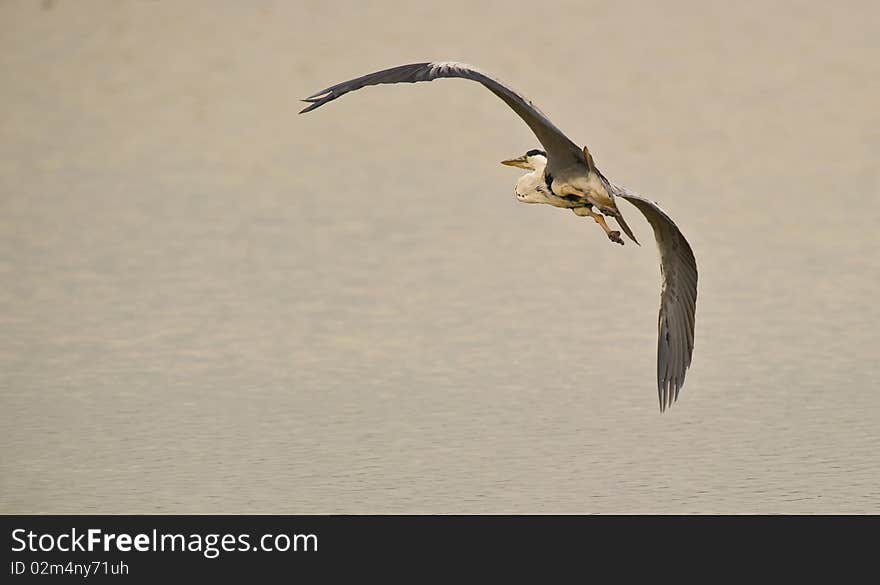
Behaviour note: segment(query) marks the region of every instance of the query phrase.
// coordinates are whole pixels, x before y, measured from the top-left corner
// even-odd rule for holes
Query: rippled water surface
[[[877,39],[878,4],[762,3],[558,3],[537,22],[526,4],[501,11],[457,0],[430,7],[354,3],[344,8],[319,2],[59,2],[0,3],[0,512],[624,512],[880,512],[880,313],[878,309],[880,189],[880,44]],[[660,202],[687,235],[698,257],[700,280],[694,362],[679,403],[660,415],[654,379],[659,274],[649,227],[631,206],[620,205],[646,246],[612,246],[593,223],[548,207],[517,204],[511,192],[518,173],[497,163],[537,145],[527,128],[487,90],[462,80],[364,90],[302,117],[298,99],[334,82],[380,68],[428,58],[471,61],[521,89],[578,143],[588,144],[606,175]]]

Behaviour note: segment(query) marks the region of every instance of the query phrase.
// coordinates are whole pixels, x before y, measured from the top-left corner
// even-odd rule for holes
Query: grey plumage
[[[661,412],[676,401],[692,359],[697,291],[697,267],[690,245],[670,217],[654,203],[622,187],[609,182],[594,166],[591,156],[564,135],[531,101],[501,82],[471,66],[453,62],[424,62],[390,68],[337,84],[315,93],[304,100],[310,104],[299,113],[309,112],[348,93],[370,85],[423,82],[441,78],[462,78],[479,82],[501,99],[528,125],[546,151],[546,174],[563,184],[583,185],[584,177],[596,176],[607,191],[611,207],[602,211],[613,215],[631,238],[635,239],[613,202],[614,196],[626,199],[641,212],[652,226],[659,251],[662,281],[658,328],[657,380]],[[547,202],[539,197],[536,202]],[[540,151],[529,151],[529,155]]]
[[[698,276],[696,263],[691,247],[672,219],[653,202],[639,196],[625,188],[611,184],[616,196],[625,199],[641,211],[653,228],[659,252],[662,281],[660,310],[658,320],[657,376],[660,407],[662,412],[677,399],[691,361],[694,344],[694,334]]]
[[[500,98],[520,116],[530,128],[543,146],[548,156],[548,169],[553,176],[563,176],[570,167],[583,167],[586,163],[581,149],[569,139],[529,100],[504,84],[470,65],[452,62],[425,62],[399,66],[369,74],[334,85],[311,95],[303,101],[311,103],[299,113],[309,112],[352,91],[371,85],[421,82],[444,78],[462,78],[479,82]]]

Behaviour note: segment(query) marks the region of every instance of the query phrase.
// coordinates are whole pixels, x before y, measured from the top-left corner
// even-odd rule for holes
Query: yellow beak
[[[527,156],[524,155],[517,158],[501,161],[502,165],[517,167],[529,170],[533,170],[533,167],[528,163]]]

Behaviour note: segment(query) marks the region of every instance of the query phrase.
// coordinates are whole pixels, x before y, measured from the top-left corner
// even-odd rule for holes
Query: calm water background
[[[402,7],[404,3],[72,2],[0,2],[0,512],[625,512],[880,512],[880,311],[877,304],[880,122],[880,3],[785,2],[565,2],[535,13],[534,3],[443,2],[442,7]],[[367,89],[303,117],[297,100],[336,81],[388,66],[434,58],[475,63],[526,92],[577,143],[588,144],[606,175],[660,202],[690,238],[700,267],[695,359],[680,401],[661,417],[654,383],[658,270],[654,246],[612,246],[593,223],[549,207],[518,205],[511,192],[518,173],[497,163],[538,145],[524,125],[484,88],[464,81]],[[650,245],[651,231],[634,208],[620,204],[639,236]]]

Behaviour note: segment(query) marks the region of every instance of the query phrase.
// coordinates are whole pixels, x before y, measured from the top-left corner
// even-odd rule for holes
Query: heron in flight
[[[692,359],[697,291],[697,267],[690,245],[670,217],[653,202],[609,181],[598,169],[588,149],[579,147],[562,133],[530,100],[499,81],[472,66],[455,62],[425,62],[399,66],[369,74],[328,87],[302,100],[310,104],[299,113],[311,111],[350,92],[372,85],[422,82],[442,78],[461,78],[479,82],[506,103],[531,129],[543,148],[530,150],[520,157],[503,161],[505,165],[519,167],[530,171],[518,180],[515,191],[516,200],[527,203],[541,203],[572,210],[576,215],[593,219],[613,243],[624,244],[619,232],[608,227],[605,217],[612,217],[630,240],[638,242],[616,205],[616,198],[622,198],[636,207],[652,226],[659,251],[662,282],[660,299],[657,362],[657,382],[661,413],[677,399]]]

